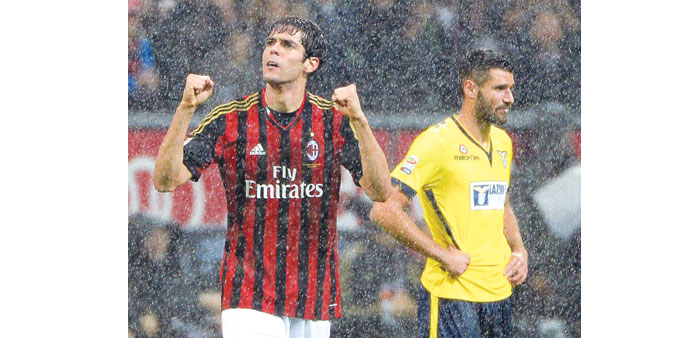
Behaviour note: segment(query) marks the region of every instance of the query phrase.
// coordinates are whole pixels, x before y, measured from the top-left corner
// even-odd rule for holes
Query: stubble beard
[[[476,112],[476,116],[480,123],[485,123],[494,124],[499,126],[504,125],[507,121],[507,116],[500,116],[500,114],[495,111],[494,107],[492,107],[491,103],[486,100],[480,92],[474,108]]]

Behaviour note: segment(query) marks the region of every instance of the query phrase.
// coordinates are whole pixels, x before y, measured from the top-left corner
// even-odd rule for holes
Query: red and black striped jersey
[[[191,134],[184,147],[184,163],[192,174],[192,181],[198,181],[201,171],[216,162],[225,188],[228,213],[224,253],[220,273],[222,292],[222,308],[249,308],[277,315],[314,320],[326,320],[341,317],[338,266],[336,217],[339,193],[341,165],[350,171],[356,184],[362,175],[359,145],[348,119],[335,109],[332,102],[307,92],[302,105],[292,122],[284,126],[277,123],[266,105],[264,90],[217,107],[208,114]]]

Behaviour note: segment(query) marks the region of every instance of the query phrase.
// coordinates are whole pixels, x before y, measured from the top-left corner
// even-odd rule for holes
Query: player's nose
[[[279,50],[278,43],[271,43],[273,44],[268,44],[265,48],[269,51],[270,55],[279,55]]]
[[[507,91],[503,99],[504,103],[512,105],[514,101],[514,97],[513,92],[509,89],[507,89]]]

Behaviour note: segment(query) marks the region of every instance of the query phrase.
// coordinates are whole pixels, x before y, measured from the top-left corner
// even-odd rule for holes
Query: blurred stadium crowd
[[[329,98],[334,87],[356,82],[366,115],[419,116],[422,127],[438,121],[425,121],[425,111],[457,111],[460,104],[455,68],[463,52],[475,47],[489,47],[506,53],[515,65],[516,108],[506,126],[515,143],[511,201],[521,225],[525,244],[531,256],[528,282],[515,290],[513,312],[516,337],[580,337],[581,310],[580,305],[580,232],[578,228],[566,238],[555,235],[532,196],[544,183],[580,163],[580,149],[574,133],[580,129],[580,0],[442,1],[313,0],[309,1],[253,0],[129,0],[128,25],[128,100],[130,114],[172,114],[178,103],[187,73],[209,74],[216,83],[215,92],[202,110],[206,112],[218,105],[262,88],[260,60],[267,29],[274,20],[287,15],[307,17],[320,24],[328,44],[328,57],[308,85],[309,91]],[[128,328],[131,337],[220,337],[220,295],[218,289],[218,269],[223,246],[223,226],[190,230],[136,213],[129,220],[129,263]],[[344,317],[333,322],[333,337],[413,337],[416,324],[415,300],[424,259],[396,242],[367,220],[371,203],[359,189],[344,179],[339,220],[339,249]],[[414,216],[420,213],[414,203],[410,211]],[[388,158],[391,167],[399,159]],[[424,229],[422,217],[416,217]]]
[[[368,113],[409,114],[428,109],[444,109],[460,106],[455,67],[464,52],[475,47],[488,47],[506,53],[515,65],[517,108],[545,101],[555,101],[577,110],[580,104],[580,1],[565,0],[464,1],[462,5],[455,1],[349,0],[317,0],[299,1],[265,0],[130,0],[128,43],[128,85],[130,111],[165,111],[172,114],[180,98],[186,73],[210,74],[216,85],[215,92],[207,109],[261,89],[261,54],[269,25],[282,16],[292,15],[310,18],[321,26],[328,45],[328,56],[309,84],[310,91],[329,98],[334,87],[355,82]]]

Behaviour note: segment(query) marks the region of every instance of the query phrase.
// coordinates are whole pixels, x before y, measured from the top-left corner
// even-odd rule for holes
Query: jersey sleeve
[[[440,172],[439,152],[442,148],[442,142],[440,134],[436,127],[432,127],[422,133],[415,139],[405,157],[394,169],[391,173],[392,186],[399,186],[406,195],[411,198],[421,191],[430,189],[439,184],[442,179]]]
[[[339,156],[340,163],[351,173],[354,183],[360,187],[360,183],[359,182],[363,174],[362,164],[360,154],[360,146],[350,123],[350,119],[340,114],[337,115],[342,117],[341,118],[340,132],[344,139],[344,143],[340,151]]]
[[[200,123],[200,124],[191,134],[189,138],[185,141],[183,157],[183,162],[192,175],[191,181],[197,182],[201,176],[201,172],[218,159],[215,153],[216,145],[220,137],[225,132],[225,118],[221,115],[210,121],[211,114]]]
[[[507,160],[510,174],[508,179],[507,198],[508,202],[509,200],[509,193],[512,187],[512,183],[511,179],[513,168],[513,156],[514,158],[513,149],[513,145],[510,137],[507,135],[508,144],[509,144],[507,152]]]

